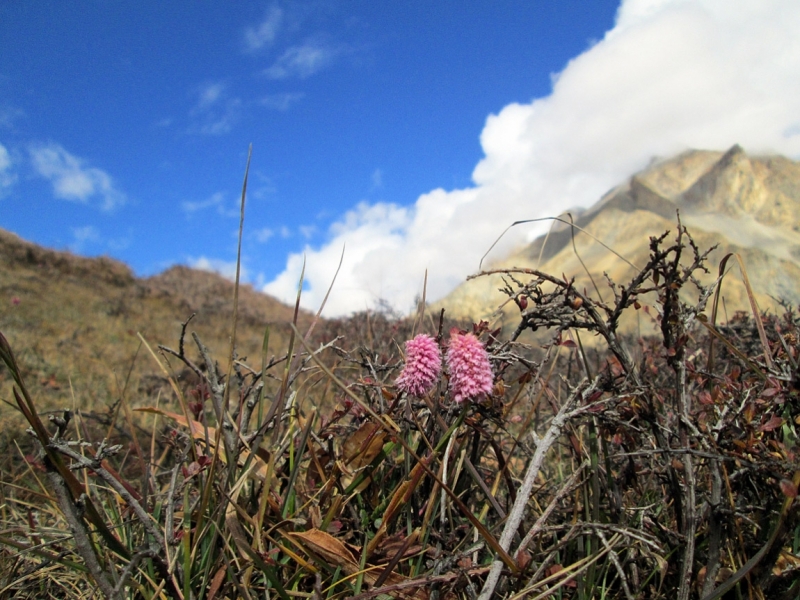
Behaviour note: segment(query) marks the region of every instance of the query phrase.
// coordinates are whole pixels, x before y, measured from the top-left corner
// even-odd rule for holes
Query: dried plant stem
[[[544,437],[536,441],[536,450],[527,470],[523,483],[517,493],[517,498],[513,505],[499,541],[501,548],[507,552],[524,515],[534,484],[549,449],[556,441],[571,416],[572,411],[578,400],[594,391],[598,382],[594,380],[585,390],[582,385],[575,389],[567,399],[553,419]],[[478,600],[489,600],[492,596],[502,573],[503,562],[495,559],[483,587]]]
[[[634,596],[632,593],[628,584],[626,576],[617,554],[609,543],[602,531],[598,531],[597,534],[606,549],[609,553],[610,558],[619,575],[621,584],[626,597],[629,600],[634,600]]]
[[[170,576],[166,565],[161,557],[168,556],[165,540],[157,524],[152,517],[133,496],[120,481],[102,466],[102,459],[109,454],[102,445],[98,450],[95,458],[91,459],[73,450],[65,441],[53,439],[50,444],[50,448],[70,458],[81,468],[91,469],[130,506],[145,531],[153,539],[150,543],[150,549],[156,557],[155,562],[161,576],[167,580],[168,589],[173,592],[180,588],[174,575]],[[178,577],[183,578],[182,570],[178,567]]]
[[[711,495],[709,505],[709,540],[708,561],[706,567],[706,578],[703,587],[701,597],[706,597],[712,592],[720,566],[720,544],[722,524],[719,517],[719,510],[721,501],[722,479],[718,460],[712,460],[708,462],[711,475]]]
[[[132,509],[141,522],[145,529],[163,549],[164,543],[163,537],[155,521],[125,487],[102,466],[100,457],[103,453],[99,449],[97,458],[93,460],[73,450],[66,442],[53,439],[50,445],[53,449],[70,458],[81,468],[90,468],[113,489],[119,494]]]
[[[589,463],[588,460],[582,463],[570,476],[538,519],[520,543],[515,555],[521,551],[524,551],[533,539],[544,527],[548,519],[555,509],[559,501],[573,490],[576,482]]]
[[[210,352],[196,333],[192,331],[192,336],[201,354],[206,365],[207,378],[218,424],[220,429],[224,435],[224,442],[229,464],[235,464],[238,446],[238,440],[234,425],[225,407],[225,391],[226,385],[219,381],[216,364],[211,357]]]
[[[678,600],[688,600],[691,593],[695,543],[696,521],[696,487],[695,472],[692,455],[687,453],[684,458],[684,482],[682,509],[683,534],[685,543],[683,556],[678,594]],[[681,415],[681,443],[684,448],[690,448],[688,425],[690,421],[690,400],[687,393],[686,370],[685,361],[681,360],[677,365],[678,377],[679,408]]]
[[[64,515],[75,541],[77,553],[81,556],[100,590],[107,599],[115,600],[121,597],[115,591],[108,577],[107,573],[100,564],[86,528],[82,521],[72,497],[59,473],[54,470],[48,470],[48,479],[54,491],[59,505]]]
[[[154,559],[158,557],[157,551],[153,549],[147,549],[139,552],[134,555],[129,563],[124,569],[113,591],[113,598],[122,597],[121,594],[123,589],[139,564],[143,559],[148,558]]]

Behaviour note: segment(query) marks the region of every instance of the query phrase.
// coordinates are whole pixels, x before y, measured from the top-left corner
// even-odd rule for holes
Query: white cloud
[[[189,133],[199,133],[205,135],[220,135],[229,133],[240,119],[243,107],[243,101],[237,97],[230,97],[227,91],[227,85],[223,82],[217,81],[215,82],[208,82],[196,89],[197,99],[195,106],[190,110],[190,116],[194,121],[189,129]]]
[[[195,110],[200,111],[206,110],[218,102],[222,96],[225,90],[225,84],[221,82],[211,82],[205,84],[199,89],[198,100]]]
[[[7,189],[11,187],[17,180],[17,175],[12,171],[13,163],[10,154],[4,145],[0,144],[0,197],[2,197]]]
[[[280,94],[273,94],[265,96],[258,100],[258,104],[267,108],[283,111],[287,110],[294,104],[303,98],[306,95],[303,93],[284,93]]]
[[[280,28],[283,16],[283,12],[278,6],[272,6],[268,10],[263,21],[256,27],[247,27],[244,33],[244,39],[245,49],[250,52],[256,51],[273,43]]]
[[[226,261],[219,259],[215,259],[202,256],[197,258],[190,258],[188,262],[190,267],[196,269],[216,273],[232,281],[235,281],[236,269],[236,261]],[[243,265],[240,268],[240,281],[247,281],[248,273]]]
[[[265,227],[253,232],[253,235],[258,243],[265,243],[274,236],[275,232],[272,228]]]
[[[15,121],[25,116],[25,114],[22,110],[12,106],[5,105],[0,107],[0,127],[7,128],[12,127]]]
[[[34,169],[38,174],[51,182],[55,197],[87,204],[95,197],[100,197],[102,210],[112,210],[124,204],[126,200],[125,195],[116,188],[112,178],[103,170],[85,165],[85,161],[71,154],[58,144],[52,142],[46,145],[33,145],[29,147],[29,153]]]
[[[371,178],[372,184],[372,191],[383,187],[383,175],[382,170],[378,168],[373,171]]]
[[[191,216],[196,213],[210,209],[214,209],[217,214],[226,217],[236,217],[239,213],[237,209],[226,205],[225,199],[226,195],[225,192],[218,191],[213,194],[204,200],[192,201],[184,201],[180,204],[182,209],[187,216]]]
[[[272,66],[265,70],[265,74],[272,79],[282,79],[290,77],[307,78],[330,64],[338,53],[335,49],[313,42],[309,42],[304,44],[288,48],[275,62]]]
[[[73,241],[69,246],[70,250],[76,253],[80,253],[84,251],[87,245],[96,243],[100,241],[100,235],[97,229],[93,226],[84,226],[82,227],[72,228]]]
[[[304,226],[298,226],[298,230],[303,237],[307,240],[314,236],[317,231],[317,227],[313,225],[306,225]]]
[[[600,41],[574,59],[553,80],[552,94],[525,104],[511,104],[488,118],[480,138],[485,156],[474,169],[472,188],[447,192],[440,189],[424,194],[409,208],[386,204],[358,205],[330,229],[328,242],[318,248],[307,247],[305,306],[318,306],[338,263],[343,244],[347,245],[343,267],[326,309],[328,315],[345,314],[373,304],[376,298],[386,298],[399,310],[409,310],[428,268],[428,299],[439,299],[478,267],[479,259],[499,234],[514,220],[555,215],[571,207],[592,205],[607,190],[646,165],[653,156],[669,156],[688,148],[725,149],[738,142],[750,153],[780,153],[800,158],[800,4],[794,0],[623,0],[614,28]],[[263,289],[286,301],[293,300],[303,256],[299,253],[289,256],[285,270]],[[492,255],[501,256],[539,231],[514,231]]]
[[[183,211],[189,214],[210,208],[215,207],[219,210],[224,201],[224,192],[216,192],[206,199],[198,201],[183,201],[181,205]]]

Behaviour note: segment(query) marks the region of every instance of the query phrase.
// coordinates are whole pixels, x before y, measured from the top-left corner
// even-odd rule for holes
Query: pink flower
[[[435,339],[425,334],[420,334],[406,342],[406,364],[396,382],[397,387],[402,391],[417,397],[423,397],[431,390],[440,376],[442,363],[441,351]]]
[[[487,351],[479,340],[472,334],[462,334],[452,331],[446,358],[450,373],[450,390],[456,403],[486,395],[491,393],[493,385],[493,375]]]

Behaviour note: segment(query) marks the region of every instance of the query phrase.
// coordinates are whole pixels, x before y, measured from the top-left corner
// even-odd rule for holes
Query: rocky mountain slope
[[[581,264],[581,259],[597,283],[601,294],[608,300],[612,297],[603,273],[618,283],[626,283],[636,272],[635,266],[647,262],[649,237],[676,230],[677,213],[701,249],[719,246],[710,256],[708,283],[716,278],[719,262],[727,253],[738,253],[742,258],[761,309],[775,310],[778,300],[800,303],[800,163],[780,156],[750,156],[738,145],[725,152],[691,150],[670,159],[655,162],[606,194],[595,206],[575,216],[575,223],[627,259],[632,266],[583,233],[575,231],[576,253],[572,246],[570,227],[557,223],[548,236],[542,236],[505,259],[496,262],[490,268],[527,267],[574,279],[580,288],[592,289],[590,280]],[[446,307],[451,316],[495,320],[510,328],[518,322],[519,309],[512,303],[497,311],[506,297],[496,291],[504,284],[498,274],[467,281],[436,305]],[[723,282],[724,310],[730,315],[737,310],[750,310],[738,268],[733,266]],[[626,324],[627,330],[644,332],[653,325],[652,320],[639,318]]]

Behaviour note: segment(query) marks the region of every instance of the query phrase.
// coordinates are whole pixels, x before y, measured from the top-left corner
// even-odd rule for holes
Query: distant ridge
[[[690,150],[668,159],[657,160],[604,195],[593,207],[573,215],[576,224],[604,242],[635,265],[643,264],[647,261],[649,237],[670,230],[675,232],[677,211],[700,247],[720,246],[711,256],[706,284],[715,278],[718,263],[726,253],[735,252],[742,256],[761,308],[771,310],[779,299],[795,304],[800,303],[800,163],[782,156],[748,156],[742,147],[735,145],[725,152]],[[542,236],[503,259],[496,261],[491,267],[537,267],[544,272],[576,278],[576,285],[589,288],[590,282],[572,248],[570,227],[556,222],[548,237]],[[452,317],[479,319],[498,318],[509,325],[517,320],[518,309],[507,307],[499,314],[494,313],[505,298],[497,290],[503,284],[499,276],[489,276],[466,282],[435,305],[445,307]],[[596,280],[605,284],[603,273],[607,273],[615,282],[624,284],[635,272],[631,267],[585,235],[576,231],[576,242],[580,256]],[[724,279],[723,295],[727,312],[749,309],[739,275],[735,270]]]
[[[137,278],[129,267],[120,261],[107,257],[88,258],[76,255],[68,251],[59,251],[45,248],[24,240],[13,233],[0,229],[0,258],[8,268],[13,267],[30,268],[57,278],[72,278],[89,284],[103,282],[115,287],[131,287],[135,296],[153,295],[166,298],[189,311],[216,314],[231,310],[233,295],[233,283],[218,274],[177,265],[149,278]],[[240,317],[250,321],[290,321],[294,310],[273,297],[254,290],[248,283],[240,286],[239,298]]]
[[[196,332],[220,364],[227,364],[232,326],[234,284],[216,274],[178,266],[150,278],[136,278],[128,266],[108,257],[86,258],[65,252],[42,248],[0,228],[0,329],[12,345],[29,386],[43,409],[70,407],[101,411],[115,403],[123,393],[132,404],[151,403],[161,388],[166,403],[174,400],[162,370],[141,342],[139,333],[155,352],[161,344],[177,350],[182,324],[195,314],[186,330],[185,354],[198,362],[198,351],[189,333]],[[240,360],[249,357],[253,365],[259,365],[265,331],[269,327],[269,355],[280,355],[287,348],[293,309],[247,285],[240,286],[236,352]],[[13,399],[10,380],[0,366],[0,398]],[[6,404],[0,402],[0,420],[6,425],[20,416]],[[180,380],[184,369],[179,360],[164,354],[161,358]],[[300,316],[301,328],[311,320],[304,311]]]
[[[90,277],[114,285],[120,286],[133,284],[136,279],[131,269],[122,262],[108,257],[88,258],[79,256],[67,251],[58,251],[42,247],[23,239],[11,232],[0,228],[0,258],[3,262],[5,269],[12,267],[35,268],[53,275],[79,277]]]

